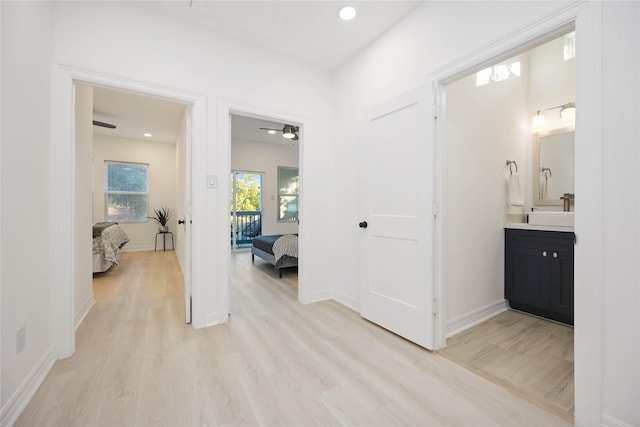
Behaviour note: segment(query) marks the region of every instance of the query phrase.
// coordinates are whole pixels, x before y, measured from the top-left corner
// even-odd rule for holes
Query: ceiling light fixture
[[[296,136],[294,127],[290,125],[286,125],[283,129],[283,137],[288,139],[292,139]]]
[[[152,134],[148,133],[144,133],[143,135],[148,138],[153,136]]]
[[[351,20],[355,17],[357,13],[356,9],[352,6],[344,6],[339,9],[338,14],[341,19],[345,21],[347,21]]]

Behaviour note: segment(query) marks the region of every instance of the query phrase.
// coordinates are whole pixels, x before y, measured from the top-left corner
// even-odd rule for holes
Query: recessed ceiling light
[[[343,20],[347,21],[351,20],[356,16],[357,12],[355,8],[351,6],[344,6],[339,9],[338,13],[340,18]]]
[[[144,136],[147,137],[152,137],[153,135],[149,133],[144,133]]]
[[[276,131],[274,130],[268,130],[268,133],[274,135],[272,134],[276,134]]]

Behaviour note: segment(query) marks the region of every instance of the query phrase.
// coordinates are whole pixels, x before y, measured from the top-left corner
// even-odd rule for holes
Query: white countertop
[[[549,231],[570,232],[574,232],[574,227],[570,226],[559,226],[537,225],[533,225],[526,223],[507,223],[503,228],[516,229],[530,230]]]

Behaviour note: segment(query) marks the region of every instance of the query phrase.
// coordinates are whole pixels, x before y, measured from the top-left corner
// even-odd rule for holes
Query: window
[[[298,221],[298,205],[299,177],[298,168],[286,167],[278,166],[278,222]]]
[[[132,163],[109,161],[105,161],[105,220],[112,222],[143,222],[147,221],[148,211],[148,164]]]
[[[521,64],[519,60],[510,64],[502,64],[484,69],[476,73],[476,87],[487,85],[493,81],[496,82],[507,80],[511,75],[519,77],[521,74]]]

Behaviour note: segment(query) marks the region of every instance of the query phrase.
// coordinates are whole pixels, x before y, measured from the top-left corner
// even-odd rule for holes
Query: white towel
[[[516,171],[515,173],[511,173],[508,185],[508,197],[507,204],[510,206],[524,206],[524,197],[518,174]]]
[[[543,195],[542,199],[545,200],[550,200],[554,199],[553,181],[552,177],[546,177],[546,179],[544,183],[543,184]]]

